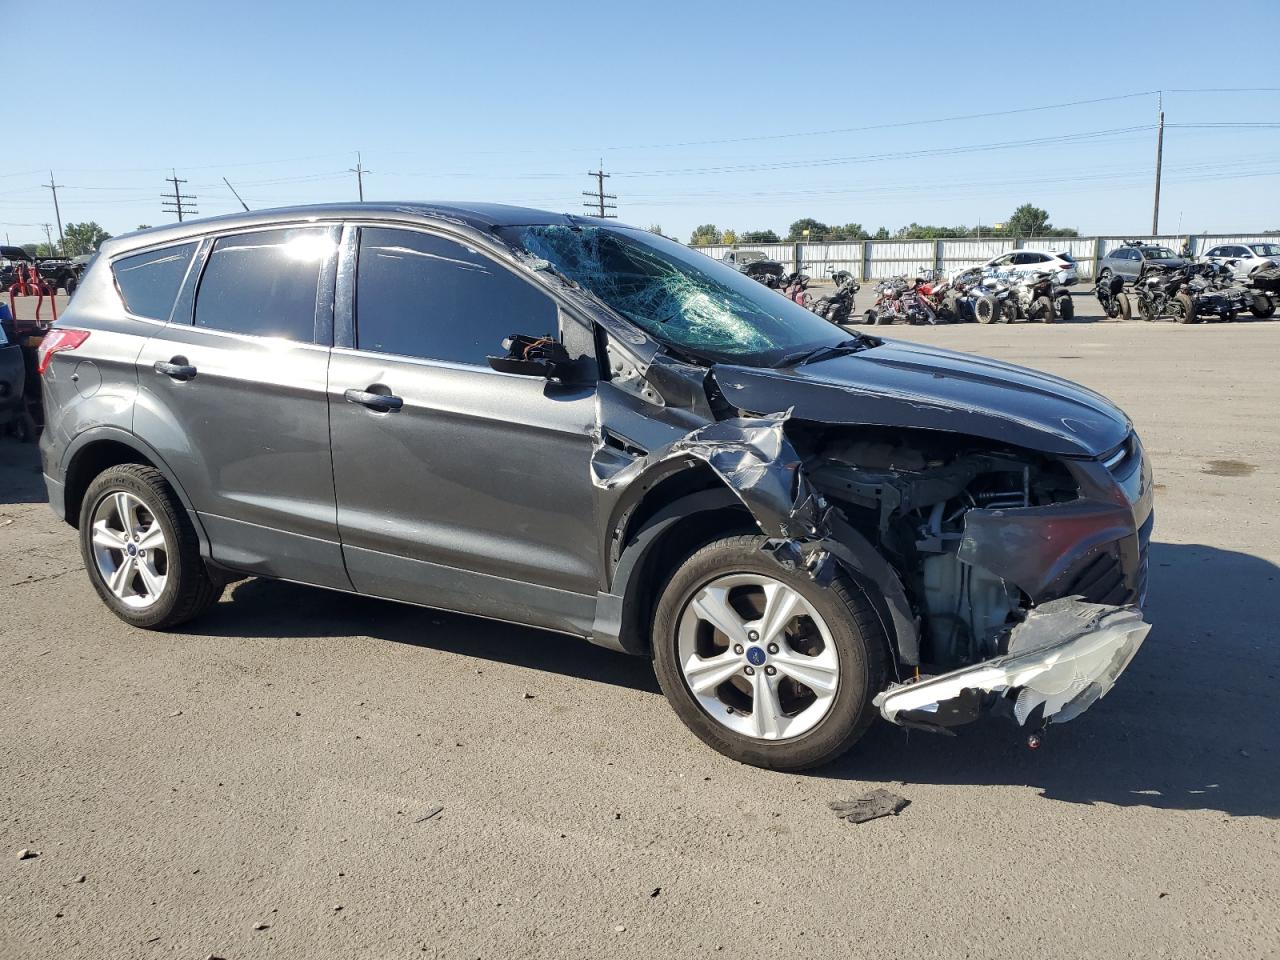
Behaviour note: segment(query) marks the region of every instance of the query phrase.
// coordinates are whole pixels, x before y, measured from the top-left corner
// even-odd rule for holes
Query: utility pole
[[[357,151],[357,165],[353,168],[349,168],[349,172],[354,172],[357,176],[359,202],[364,202],[363,189],[363,175],[372,172],[362,166],[360,151]]]
[[[48,222],[41,225],[46,233],[46,244],[52,254],[54,252],[52,243],[51,226]]]
[[[65,241],[56,191],[60,185],[55,183],[53,174],[51,170],[50,175],[50,182],[46,185],[52,192],[53,202],[55,209],[55,216],[57,224],[59,239],[59,246],[58,253],[65,252]]]
[[[605,193],[603,180],[611,176],[603,171],[603,159],[600,163],[600,169],[596,171],[588,171],[589,175],[597,179],[597,189],[593,191],[583,191],[583,195],[594,198],[592,202],[583,202],[583,206],[589,209],[594,208],[598,217],[603,218],[616,218],[616,213],[609,213],[608,210],[616,210],[616,204],[606,202],[606,200],[617,200],[616,195]]]
[[[187,180],[177,178],[175,169],[172,177],[164,179],[173,185],[172,200],[166,195],[162,195],[162,206],[163,212],[176,213],[179,223],[183,222],[185,215],[194,215],[199,213],[195,208],[196,196],[180,193],[180,185],[185,184]]]
[[[229,182],[226,177],[223,177],[224,183],[226,184],[243,208],[245,212],[249,212],[250,208],[246,204],[235,189]]]
[[[1159,213],[1162,166],[1162,156],[1164,125],[1164,114],[1162,102],[1162,91],[1158,95],[1158,128],[1155,175],[1155,182],[1152,225],[1152,235],[1158,235]]]

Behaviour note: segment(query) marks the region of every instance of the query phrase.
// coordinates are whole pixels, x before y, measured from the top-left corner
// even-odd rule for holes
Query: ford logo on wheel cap
[[[766,657],[765,651],[760,646],[751,646],[746,652],[746,656],[748,660],[752,665],[757,666],[764,664]]]

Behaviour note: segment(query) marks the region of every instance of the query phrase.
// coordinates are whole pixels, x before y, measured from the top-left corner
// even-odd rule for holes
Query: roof
[[[214,231],[323,220],[346,219],[447,222],[486,232],[499,227],[532,224],[606,223],[594,218],[502,204],[453,202],[411,202],[356,202],[304,205],[265,209],[186,221],[123,235],[107,242],[102,248],[111,256],[132,248],[195,237]]]

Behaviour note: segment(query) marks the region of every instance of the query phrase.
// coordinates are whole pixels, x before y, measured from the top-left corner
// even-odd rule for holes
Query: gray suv
[[[1169,269],[1175,269],[1186,265],[1189,261],[1162,245],[1141,243],[1131,241],[1110,251],[1099,261],[1099,281],[1103,281],[1114,275],[1123,277],[1126,283],[1131,283],[1140,276],[1146,265],[1150,264]]]
[[[730,268],[668,239],[611,222],[494,205],[355,204],[266,211],[160,228],[107,241],[38,356],[48,420],[40,443],[51,508],[77,531],[89,581],[113,614],[141,628],[171,629],[211,609],[230,580],[263,576],[545,628],[650,659],[678,716],[705,742],[735,759],[772,768],[801,769],[828,761],[853,743],[874,717],[937,732],[1000,710],[1031,731],[1075,717],[1110,688],[1148,632],[1141,615],[1153,518],[1151,471],[1129,419],[1103,397],[1061,379],[971,355],[848,333]]]

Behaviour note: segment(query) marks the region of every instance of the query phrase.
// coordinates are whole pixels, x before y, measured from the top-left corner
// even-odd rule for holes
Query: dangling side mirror
[[[519,375],[555,379],[563,375],[572,366],[572,360],[562,343],[550,336],[536,337],[514,334],[502,341],[502,345],[507,352],[506,356],[490,356],[486,358],[492,370]]]

